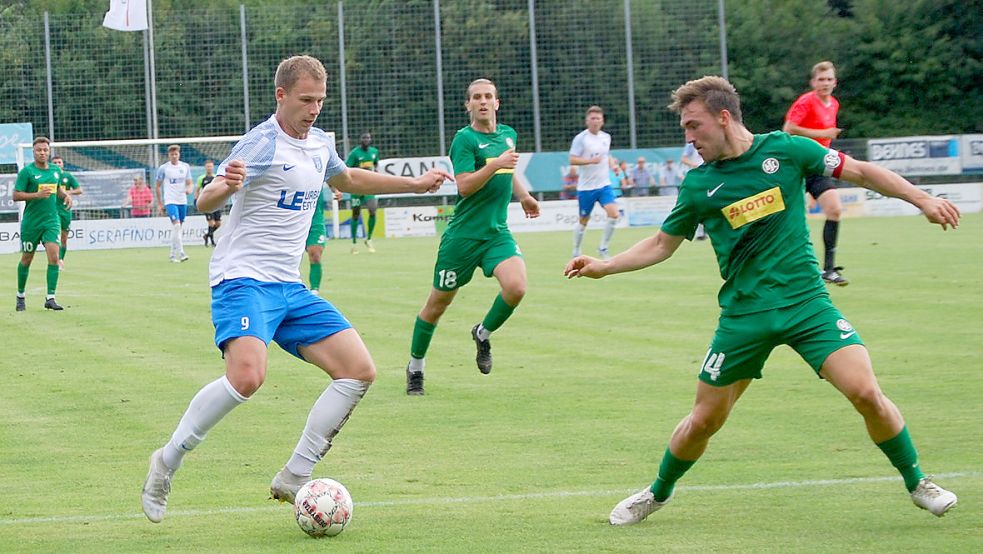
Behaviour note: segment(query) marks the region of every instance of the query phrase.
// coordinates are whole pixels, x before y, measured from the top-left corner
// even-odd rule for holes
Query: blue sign
[[[33,127],[32,123],[10,123],[6,124],[0,124],[0,163],[5,164],[13,164],[17,162],[17,145],[23,143],[30,144],[33,140]]]

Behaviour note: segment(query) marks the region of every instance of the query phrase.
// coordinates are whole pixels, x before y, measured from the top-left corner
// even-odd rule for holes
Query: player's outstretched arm
[[[566,265],[564,273],[568,278],[579,277],[600,278],[612,274],[633,271],[660,263],[671,257],[681,244],[685,237],[666,234],[660,230],[654,236],[641,240],[629,249],[607,260],[601,260],[587,256],[579,256],[573,259]]]
[[[843,168],[840,175],[841,179],[875,191],[887,196],[901,199],[919,208],[930,222],[938,224],[946,231],[949,225],[957,229],[960,216],[958,208],[947,199],[933,196],[918,188],[898,174],[880,166],[867,162],[856,160],[849,156],[844,156]]]
[[[218,176],[201,190],[196,202],[196,206],[200,212],[213,212],[223,207],[231,196],[243,186],[246,176],[246,164],[241,160],[232,160],[225,166],[225,174]]]
[[[344,171],[331,177],[328,181],[329,186],[340,191],[356,194],[416,193],[436,192],[445,180],[452,179],[451,175],[444,171],[436,168],[432,169],[425,174],[413,178],[390,175],[357,168],[349,168]]]

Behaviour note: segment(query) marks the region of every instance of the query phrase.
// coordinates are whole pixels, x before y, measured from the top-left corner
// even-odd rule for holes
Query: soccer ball
[[[306,483],[296,494],[294,506],[296,521],[304,532],[313,537],[334,536],[342,532],[349,523],[351,519],[353,508],[353,501],[348,491],[340,482],[327,478],[319,478]]]

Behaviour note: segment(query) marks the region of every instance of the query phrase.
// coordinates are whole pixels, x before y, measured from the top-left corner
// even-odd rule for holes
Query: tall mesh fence
[[[0,16],[0,122],[32,121],[36,133],[52,135],[59,141],[237,135],[268,116],[275,107],[271,77],[280,59],[303,52],[321,58],[329,73],[328,96],[318,125],[337,133],[339,148],[354,146],[360,133],[370,130],[385,157],[430,156],[445,152],[456,130],[468,124],[463,104],[467,83],[482,76],[498,83],[502,105],[498,119],[518,129],[521,150],[534,151],[537,133],[542,151],[563,151],[583,125],[584,110],[595,103],[604,107],[614,148],[640,147],[675,146],[683,141],[676,118],[664,110],[671,90],[686,80],[721,71],[716,0],[597,0],[575,3],[564,0],[441,1],[425,0],[365,0],[298,5],[203,5],[177,1],[154,4],[152,45],[146,32],[123,33],[100,27],[106,2],[80,1],[86,12],[49,13],[50,73],[53,129],[49,122],[44,16],[34,12]],[[629,58],[626,18],[631,28]],[[635,78],[629,81],[629,62]]]

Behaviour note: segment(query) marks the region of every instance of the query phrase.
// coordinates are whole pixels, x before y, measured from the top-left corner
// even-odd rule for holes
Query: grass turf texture
[[[328,243],[322,290],[358,327],[379,368],[377,381],[314,473],[344,482],[356,501],[352,526],[338,537],[315,543],[295,526],[290,507],[267,500],[269,480],[290,455],[310,406],[328,382],[326,375],[273,347],[265,387],[218,425],[176,476],[165,521],[154,526],[141,515],[139,495],[150,452],[166,440],[196,390],[222,373],[222,361],[212,342],[206,270],[210,250],[189,247],[190,262],[170,265],[164,249],[73,252],[61,277],[58,299],[68,310],[57,314],[43,310],[44,259],[36,261],[28,285],[28,312],[14,313],[14,255],[0,256],[0,267],[9,267],[9,305],[1,313],[6,344],[0,371],[0,551],[177,552],[293,552],[312,548],[364,552],[512,552],[747,551],[751,552],[978,551],[983,541],[983,456],[978,437],[983,298],[983,216],[974,213],[958,231],[945,233],[919,218],[848,219],[842,226],[839,260],[853,284],[831,290],[832,298],[867,341],[881,385],[905,415],[925,468],[961,497],[959,507],[941,521],[913,506],[888,460],[868,440],[861,420],[846,401],[785,347],[778,349],[699,463],[683,478],[672,505],[633,528],[611,528],[605,518],[616,502],[653,479],[670,432],[691,406],[697,370],[716,323],[719,279],[709,243],[686,244],[663,266],[597,281],[565,281],[561,272],[571,246],[569,232],[517,235],[528,263],[529,291],[521,307],[492,340],[496,366],[489,377],[478,374],[469,329],[489,308],[498,285],[478,276],[462,290],[438,327],[427,361],[427,396],[405,397],[403,375],[414,317],[429,291],[437,238],[377,240],[378,254],[351,256],[346,241]],[[623,250],[654,229],[617,231],[611,250]],[[589,253],[600,238],[595,229],[584,240]]]

